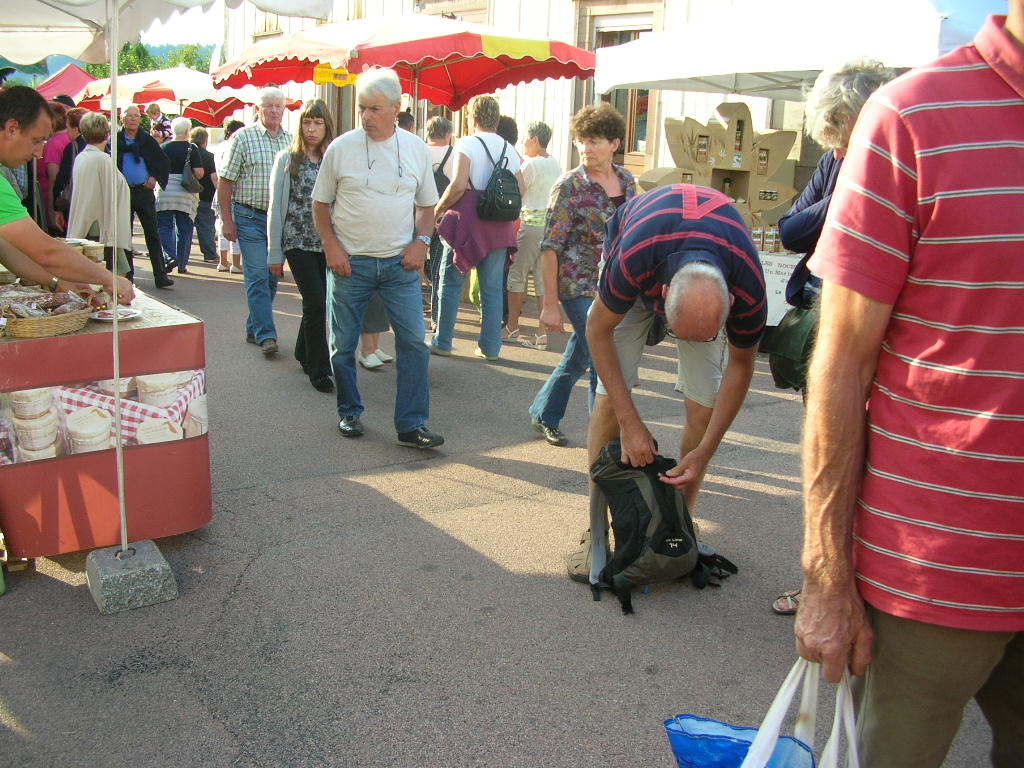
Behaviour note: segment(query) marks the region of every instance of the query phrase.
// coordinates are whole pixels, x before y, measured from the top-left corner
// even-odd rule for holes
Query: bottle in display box
[[[751,234],[756,249],[760,251],[764,249],[764,228],[759,226],[752,229]]]
[[[763,250],[766,252],[771,252],[773,253],[777,251],[777,243],[778,231],[776,226],[772,225],[764,228],[763,241]]]
[[[735,135],[734,150],[738,152],[743,151],[744,124],[744,120],[737,120],[736,125],[737,125]]]
[[[765,149],[758,149],[757,166],[757,175],[767,176],[769,157],[769,150]]]
[[[696,156],[696,163],[706,163],[709,158],[709,148],[710,138],[706,135],[698,135],[697,139]]]

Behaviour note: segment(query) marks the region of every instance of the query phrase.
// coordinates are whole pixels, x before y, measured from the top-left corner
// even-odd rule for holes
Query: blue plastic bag
[[[679,768],[739,768],[743,761],[757,732],[755,728],[741,727],[688,714],[682,714],[664,721],[669,740]],[[788,736],[780,737],[767,768],[815,768],[815,760],[811,749],[801,741]]]
[[[858,768],[859,762],[856,746],[854,710],[847,671],[838,687],[832,729],[822,752],[820,762],[816,762],[812,747],[814,740],[820,666],[801,659],[794,664],[775,697],[759,728],[740,727],[715,720],[683,714],[663,722],[679,768],[816,768],[840,768],[841,739],[845,736],[847,755],[847,768]],[[803,684],[799,713],[795,726],[795,737],[780,735],[781,727],[797,690]]]

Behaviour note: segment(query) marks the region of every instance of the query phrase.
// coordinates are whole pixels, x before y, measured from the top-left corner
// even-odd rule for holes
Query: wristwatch
[[[426,235],[417,235],[415,239],[423,243],[429,248],[431,241],[431,237]]]

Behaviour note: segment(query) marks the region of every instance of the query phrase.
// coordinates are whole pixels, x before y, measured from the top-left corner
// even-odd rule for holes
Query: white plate
[[[142,315],[142,311],[135,309],[122,307],[118,311],[118,320],[122,322],[136,319]],[[113,322],[114,319],[112,310],[101,310],[103,311],[94,312],[89,315],[91,319],[107,322]]]

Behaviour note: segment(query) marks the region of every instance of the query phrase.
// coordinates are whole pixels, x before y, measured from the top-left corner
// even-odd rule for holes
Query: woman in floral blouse
[[[570,129],[582,163],[563,176],[551,190],[544,238],[540,245],[545,292],[543,309],[540,316],[541,326],[554,331],[562,331],[562,308],[572,325],[572,332],[560,361],[537,395],[530,409],[532,423],[550,445],[563,446],[569,442],[559,427],[575,382],[590,368],[589,406],[593,407],[597,378],[591,362],[585,334],[587,314],[595,295],[606,222],[618,208],[635,194],[633,174],[612,162],[624,138],[626,121],[609,103],[582,108],[571,120]]]
[[[321,99],[313,99],[305,104],[300,115],[301,128],[294,136],[291,147],[278,153],[271,174],[268,219],[269,272],[280,278],[283,274],[283,264],[286,258],[302,299],[302,317],[295,346],[295,355],[314,388],[322,392],[334,391],[326,333],[326,262],[322,244],[312,219],[312,192],[324,152],[334,137],[334,128],[327,105]]]

